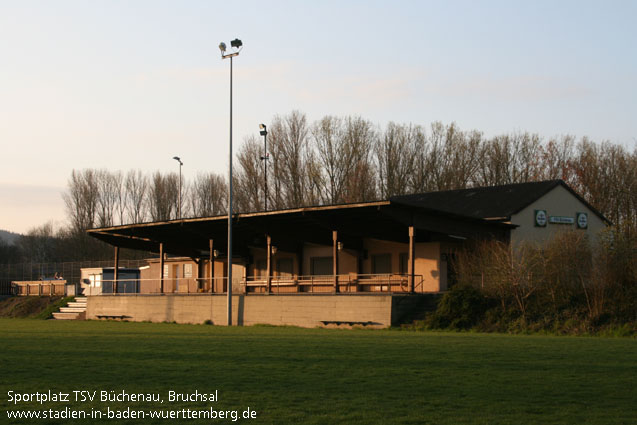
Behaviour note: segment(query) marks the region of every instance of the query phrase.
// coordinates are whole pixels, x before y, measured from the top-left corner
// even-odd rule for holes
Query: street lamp
[[[268,193],[267,184],[267,162],[269,158],[269,155],[267,151],[267,129],[265,124],[259,124],[260,131],[260,135],[264,136],[264,155],[260,157],[264,164],[264,211],[267,211],[267,197]]]
[[[179,162],[179,193],[178,214],[178,218],[181,219],[181,215],[182,195],[182,169],[183,163],[179,157],[174,155],[173,159]]]
[[[233,99],[232,95],[233,81],[233,57],[238,56],[242,48],[242,42],[238,38],[231,41],[231,46],[234,50],[230,53],[226,53],[226,45],[223,41],[219,45],[222,60],[230,58],[230,119],[229,142],[229,164],[228,193],[228,261],[227,308],[227,322],[228,326],[232,326],[232,199],[233,195],[232,188],[232,164],[233,160],[232,149],[232,111]]]

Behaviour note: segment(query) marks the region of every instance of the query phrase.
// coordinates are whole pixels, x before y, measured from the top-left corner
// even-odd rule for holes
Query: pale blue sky
[[[4,159],[0,172],[0,228],[21,232],[50,220],[61,222],[65,216],[60,195],[73,168],[177,170],[173,155],[182,156],[185,175],[190,178],[202,171],[227,172],[229,62],[220,60],[218,43],[240,37],[246,46],[235,62],[235,152],[245,136],[258,133],[258,124],[297,108],[312,121],[326,115],[359,115],[383,126],[389,121],[429,125],[432,121],[455,122],[463,129],[481,129],[487,136],[524,129],[548,137],[567,133],[620,143],[632,149],[637,139],[637,79],[636,30],[637,2],[623,1],[312,1],[0,1],[0,140]]]

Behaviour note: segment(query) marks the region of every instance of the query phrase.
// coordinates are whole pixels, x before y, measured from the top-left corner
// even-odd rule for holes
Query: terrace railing
[[[25,281],[11,282],[11,291],[13,295],[22,296],[64,296],[66,293],[66,280],[44,280],[42,281]]]
[[[225,293],[227,286],[227,277],[211,278],[164,278],[162,292],[162,280],[158,278],[140,279],[102,280],[100,287],[92,287],[84,286],[84,295],[121,294],[133,293],[150,294],[171,293],[182,294]],[[336,276],[339,293],[409,293],[409,276],[405,274],[361,274],[351,273]],[[335,275],[315,275],[299,276],[275,276],[270,279],[270,293],[330,293],[335,291]],[[256,294],[268,292],[268,280],[263,276],[252,276],[241,278],[233,279],[233,292],[239,294]],[[422,292],[423,280],[423,275],[415,275],[414,288],[415,292]],[[102,291],[102,288],[108,288],[108,293]]]

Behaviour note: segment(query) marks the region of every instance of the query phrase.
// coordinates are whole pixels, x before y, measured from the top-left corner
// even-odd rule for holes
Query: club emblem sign
[[[546,210],[535,210],[534,219],[535,217],[535,226],[538,227],[546,227],[547,221],[547,215]]]
[[[587,213],[583,213],[580,212],[576,213],[576,218],[577,228],[580,229],[587,229],[588,225],[588,220]]]

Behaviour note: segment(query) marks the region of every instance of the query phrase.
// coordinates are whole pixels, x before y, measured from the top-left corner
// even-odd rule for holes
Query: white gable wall
[[[518,213],[511,216],[511,223],[520,226],[511,231],[511,243],[515,245],[523,241],[542,243],[548,240],[559,232],[576,230],[588,234],[591,240],[595,240],[595,235],[605,228],[604,222],[563,186],[559,185]],[[576,223],[570,224],[557,224],[548,222],[549,216],[571,217],[575,219],[578,212],[588,213],[588,229],[577,229]],[[547,222],[546,227],[535,227],[535,210],[545,210],[547,214]]]

